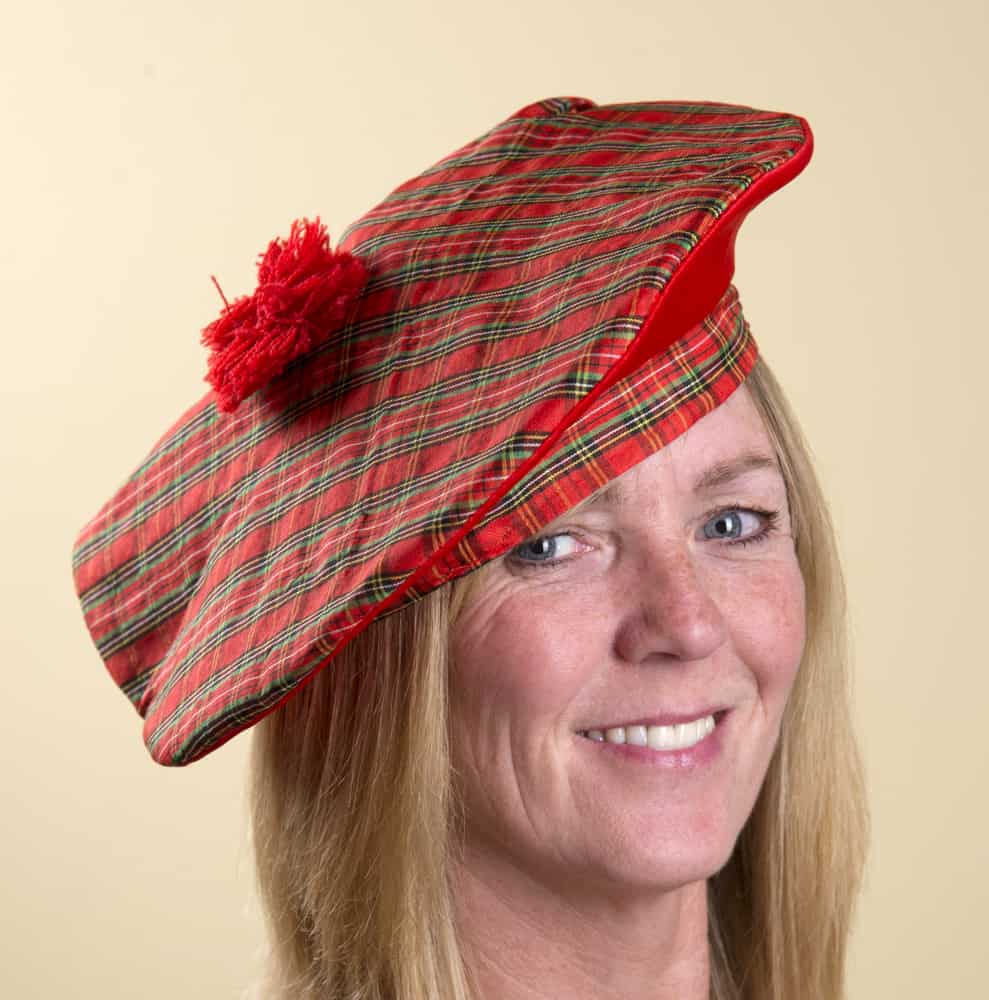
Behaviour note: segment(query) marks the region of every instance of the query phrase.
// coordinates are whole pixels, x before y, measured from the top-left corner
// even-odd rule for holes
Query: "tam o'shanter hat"
[[[144,719],[144,739],[156,762],[180,766],[202,757],[274,709],[372,621],[510,550],[606,483],[677,437],[736,390],[755,363],[756,349],[731,282],[735,233],[749,210],[800,172],[812,154],[811,130],[801,117],[725,104],[656,102],[599,106],[583,98],[554,98],[528,106],[403,185],[348,229],[334,252],[318,222],[295,224],[288,241],[273,241],[261,262],[257,292],[230,304],[205,332],[213,390],[186,411],[80,534],[73,551],[74,580],[88,627],[108,670]]]

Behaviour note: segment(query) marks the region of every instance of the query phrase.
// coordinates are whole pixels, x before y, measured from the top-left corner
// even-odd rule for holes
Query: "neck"
[[[505,859],[473,854],[468,850],[455,872],[454,891],[458,928],[467,965],[482,1000],[550,1000],[565,996],[580,1000],[625,1000],[630,996],[660,1000],[709,1000],[709,962],[706,881],[702,881],[665,891],[591,891],[577,878],[568,887],[541,881]]]

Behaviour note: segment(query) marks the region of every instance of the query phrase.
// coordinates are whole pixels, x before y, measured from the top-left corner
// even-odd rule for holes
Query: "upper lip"
[[[729,710],[726,706],[716,706],[684,711],[674,712],[664,712],[646,717],[624,721],[590,725],[581,728],[581,732],[593,730],[602,731],[614,728],[626,728],[632,726],[670,726],[692,722],[703,718],[709,715],[715,716],[715,722],[720,721],[720,717]]]

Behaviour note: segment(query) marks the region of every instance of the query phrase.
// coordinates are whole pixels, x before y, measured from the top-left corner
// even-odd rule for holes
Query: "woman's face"
[[[451,684],[451,737],[456,779],[465,807],[467,844],[472,857],[519,868],[540,882],[592,891],[667,890],[707,878],[723,867],[753,806],[778,738],[781,716],[802,655],[805,633],[804,588],[792,541],[785,487],[769,437],[744,386],[690,430],[514,552],[488,566],[454,630]],[[696,719],[714,712],[716,728],[690,749],[651,749],[677,733],[654,727],[670,715]]]

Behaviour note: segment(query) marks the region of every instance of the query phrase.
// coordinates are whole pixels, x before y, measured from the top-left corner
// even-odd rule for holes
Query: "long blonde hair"
[[[470,1000],[474,995],[459,947],[448,883],[449,859],[456,840],[447,729],[448,636],[473,578],[468,576],[377,622],[342,650],[316,678],[256,727],[252,748],[250,798],[257,876],[269,932],[270,958],[262,996],[275,1000]],[[707,881],[712,1000],[839,1000],[844,997],[846,949],[868,845],[869,823],[864,774],[850,709],[844,585],[830,520],[804,439],[782,391],[762,358],[745,381],[781,460],[807,599],[806,649],[782,719],[780,738],[757,801],[727,865]]]

